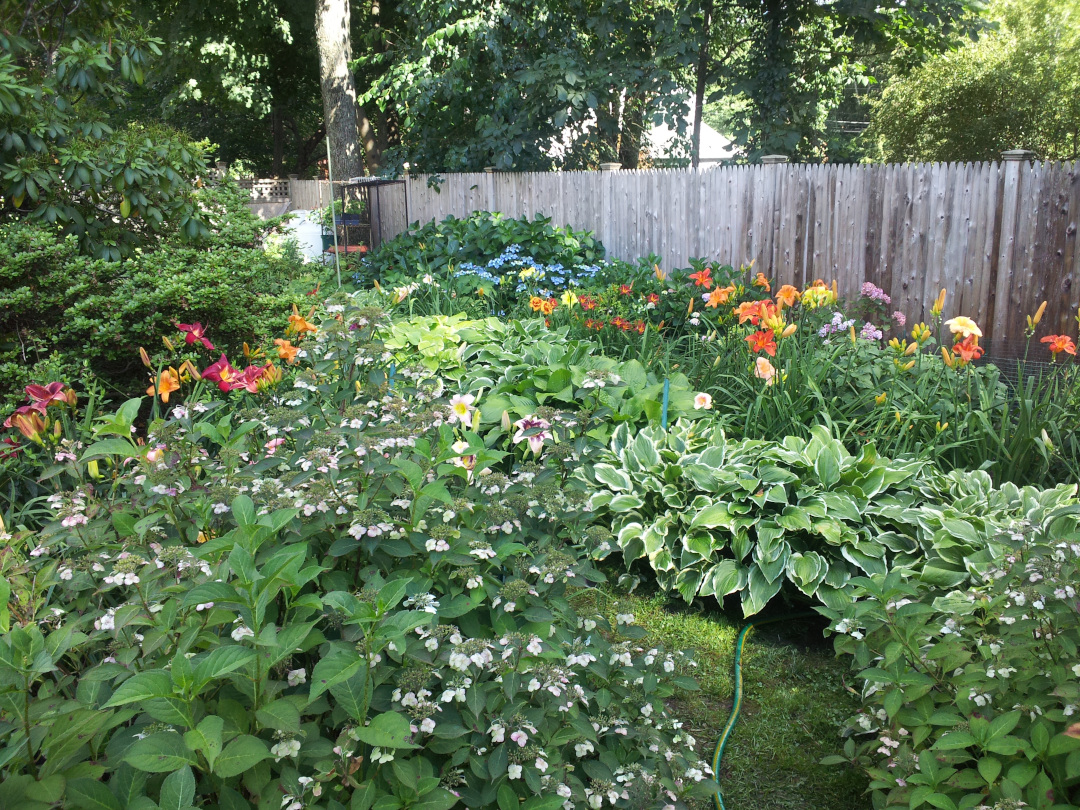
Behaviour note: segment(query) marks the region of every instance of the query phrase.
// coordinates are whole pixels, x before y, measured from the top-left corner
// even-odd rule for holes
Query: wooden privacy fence
[[[864,281],[882,287],[909,322],[929,319],[929,308],[941,288],[947,289],[946,317],[964,313],[980,322],[996,356],[1022,352],[1025,321],[1043,299],[1050,302],[1039,333],[1075,333],[1080,290],[1073,287],[1080,270],[1076,225],[1080,211],[1080,164],[1031,162],[1020,153],[1006,153],[1002,162],[892,165],[772,164],[715,168],[596,172],[446,174],[436,193],[423,175],[408,178],[408,222],[417,223],[491,209],[513,217],[547,215],[557,224],[594,231],[613,257],[632,261],[655,252],[666,268],[685,266],[692,255],[731,264],[750,263],[780,284],[806,285],[816,279],[837,280],[842,295],[856,297]],[[403,185],[386,189],[379,217],[385,239],[405,229]]]

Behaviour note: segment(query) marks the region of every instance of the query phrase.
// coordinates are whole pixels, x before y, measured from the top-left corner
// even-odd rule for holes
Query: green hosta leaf
[[[742,591],[742,605],[744,616],[747,617],[755,615],[761,611],[772,597],[778,593],[783,582],[783,577],[778,577],[772,582],[768,581],[757,565],[752,565],[749,572],[748,587]]]
[[[634,485],[627,473],[608,464],[595,464],[592,470],[593,476],[599,481],[612,489],[628,492],[634,490]]]
[[[223,778],[227,778],[241,774],[272,755],[264,741],[250,735],[242,735],[229,743],[217,758],[213,769],[215,774]]]
[[[733,560],[722,560],[704,576],[701,591],[702,595],[714,595],[719,598],[744,588],[747,582],[747,570]]]
[[[721,527],[729,531],[734,529],[733,518],[728,509],[727,503],[715,503],[706,507],[694,515],[690,523],[690,529],[703,528],[714,528]]]
[[[787,564],[788,577],[801,591],[809,596],[813,596],[819,584],[824,578],[828,568],[828,564],[822,556],[812,550],[804,553],[794,552],[789,556]]]
[[[137,769],[152,773],[166,773],[178,770],[184,766],[197,764],[195,754],[188,749],[182,737],[178,733],[167,731],[153,734],[135,742],[125,751],[124,760]]]
[[[608,505],[611,511],[618,512],[630,511],[640,509],[644,504],[644,500],[639,496],[635,494],[622,494],[614,496]]]
[[[814,469],[818,479],[823,488],[830,489],[840,481],[840,454],[834,442],[830,441],[823,447],[814,460]]]
[[[403,715],[393,712],[388,712],[376,715],[368,726],[358,728],[356,733],[362,741],[370,745],[383,748],[416,748],[420,747],[411,742],[412,733],[409,720]]]

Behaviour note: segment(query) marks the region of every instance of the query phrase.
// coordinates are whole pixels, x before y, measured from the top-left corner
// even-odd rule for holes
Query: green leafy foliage
[[[974,41],[935,57],[909,73],[893,78],[873,108],[871,127],[866,134],[886,161],[998,161],[1003,150],[1027,148],[1046,160],[1073,160],[1080,154],[1080,13],[1070,0],[998,0],[990,4],[990,17],[996,26]]]
[[[1005,807],[1066,808],[1080,804],[1080,726],[1075,715],[1080,704],[1080,619],[1076,608],[1079,549],[1075,506],[1054,509],[1040,508],[1008,527],[1000,541],[1007,549],[966,591],[949,592],[906,579],[898,571],[855,580],[857,600],[840,610],[822,610],[831,618],[837,653],[850,657],[862,683],[863,710],[849,721],[844,755],[826,758],[826,764],[852,763],[868,772],[874,808],[931,806],[941,808]]]
[[[139,399],[93,422],[94,442],[54,464],[57,448],[73,446],[69,437],[47,435],[23,448],[28,462],[50,470],[49,519],[39,531],[12,526],[11,555],[37,585],[0,642],[0,703],[4,710],[1,800],[9,807],[63,801],[79,807],[268,806],[351,807],[551,807],[596,796],[658,807],[706,798],[715,786],[666,702],[693,683],[690,657],[639,643],[643,630],[623,621],[612,626],[585,598],[603,577],[577,545],[592,532],[581,486],[566,474],[567,455],[554,451],[581,438],[590,426],[563,412],[504,430],[501,413],[478,421],[454,411],[456,383],[415,366],[399,366],[392,389],[384,343],[385,318],[337,303],[282,386],[211,400],[194,395],[149,425],[143,446],[130,438]],[[480,412],[487,394],[465,400],[466,410]]]
[[[254,218],[232,190],[218,189],[205,192],[206,210],[223,213],[226,222],[208,236],[210,250],[168,242],[155,250],[142,252],[122,262],[112,262],[81,255],[74,235],[64,237],[56,227],[20,222],[0,225],[0,367],[3,377],[0,393],[9,406],[22,399],[22,387],[32,382],[93,376],[129,395],[146,388],[132,373],[138,362],[138,346],[154,351],[165,337],[178,338],[174,324],[200,322],[207,326],[222,351],[238,352],[242,342],[256,343],[267,337],[274,323],[283,321],[290,304],[304,296],[289,292],[292,282],[307,278],[311,288],[318,281],[288,257],[277,258],[260,248],[268,226]]]
[[[0,35],[0,185],[5,201],[0,220],[28,218],[76,235],[82,252],[114,261],[165,235],[192,242],[207,234],[207,225],[194,200],[196,178],[207,171],[201,147],[177,132],[161,125],[133,123],[115,130],[108,122],[111,111],[123,105],[129,84],[142,84],[152,58],[160,53],[160,42],[132,23],[126,8],[107,0],[84,3],[68,1],[47,6],[30,2],[16,13],[19,24]]]
[[[815,599],[835,608],[848,603],[853,592],[852,577],[898,571],[938,585],[959,585],[996,558],[992,540],[1001,525],[1035,510],[1074,501],[1077,487],[1064,485],[1045,491],[1008,484],[995,491],[985,473],[942,475],[915,462],[881,460],[870,445],[854,456],[823,427],[812,428],[810,440],[788,437],[780,442],[728,441],[720,428],[677,424],[672,430],[616,428],[608,452],[578,473],[591,489],[590,507],[611,516],[613,541],[593,551],[601,559],[618,548],[628,564],[645,557],[662,588],[676,590],[688,601],[699,595],[721,597],[737,592],[746,616],[757,614],[788,585],[785,595]]]

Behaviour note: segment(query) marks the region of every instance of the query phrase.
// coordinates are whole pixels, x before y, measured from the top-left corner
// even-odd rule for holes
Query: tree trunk
[[[692,167],[698,168],[700,161],[700,147],[701,127],[707,78],[709,52],[713,7],[713,0],[704,0],[702,10],[703,21],[700,47],[696,72],[695,102],[692,134],[691,151]]]
[[[628,91],[623,110],[623,117],[621,135],[619,142],[619,160],[624,169],[636,169],[640,167],[640,162],[646,103],[640,92]]]
[[[280,179],[283,175],[284,147],[284,136],[283,117],[280,108],[275,106],[271,110],[271,122],[273,141],[272,176]]]
[[[315,27],[320,66],[320,80],[324,110],[324,117],[330,150],[334,180],[345,180],[362,174],[364,166],[361,149],[356,88],[348,64],[351,59],[351,18],[349,0],[316,0],[316,14]]]
[[[382,149],[377,140],[376,128],[368,117],[362,105],[359,109],[359,133],[364,155],[364,161],[369,174],[377,174],[382,164]]]

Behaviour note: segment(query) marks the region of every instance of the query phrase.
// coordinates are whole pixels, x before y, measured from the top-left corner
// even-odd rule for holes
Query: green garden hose
[[[713,756],[712,767],[714,780],[719,781],[719,770],[726,744],[731,735],[739,715],[742,699],[742,682],[741,657],[744,643],[748,635],[755,627],[766,624],[813,616],[818,614],[807,612],[797,613],[771,618],[754,620],[744,626],[737,637],[735,649],[734,664],[734,689],[732,710],[729,719],[720,736]],[[726,810],[720,791],[714,794],[714,803],[717,810]]]

